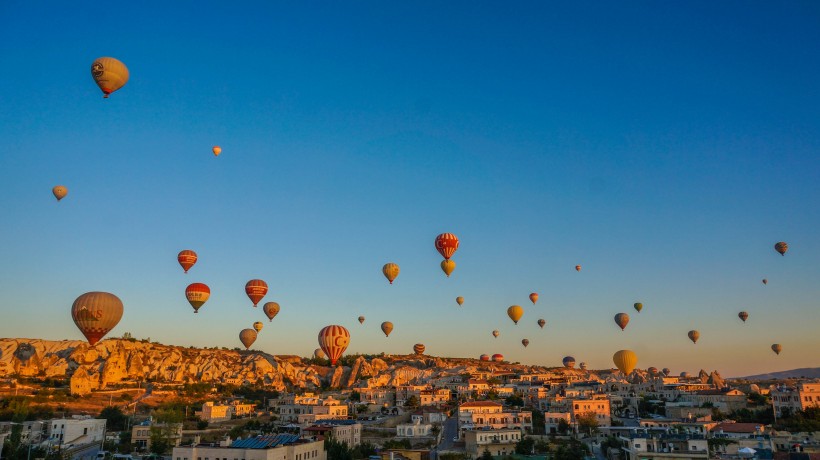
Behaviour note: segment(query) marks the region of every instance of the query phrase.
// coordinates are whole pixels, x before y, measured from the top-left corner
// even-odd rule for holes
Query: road
[[[453,416],[445,420],[443,426],[441,442],[437,447],[437,451],[448,451],[461,450],[463,449],[456,448],[454,444],[453,438],[457,436],[458,430],[457,416]]]

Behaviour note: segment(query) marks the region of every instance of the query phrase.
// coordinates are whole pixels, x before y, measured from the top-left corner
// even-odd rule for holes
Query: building
[[[545,424],[545,432],[548,434],[557,434],[559,431],[559,425],[562,419],[566,422],[567,426],[571,426],[571,420],[572,418],[570,412],[544,412]]]
[[[27,444],[31,441],[36,442],[46,439],[48,435],[49,423],[48,421],[25,421],[20,423],[22,427],[21,433],[21,443]],[[4,436],[10,436],[13,426],[13,422],[0,422],[0,439]]]
[[[48,442],[53,445],[62,447],[69,446],[75,446],[102,442],[104,438],[106,423],[106,419],[95,419],[88,417],[79,417],[68,419],[56,419],[50,420],[47,428],[48,432]]]
[[[718,423],[713,426],[710,431],[710,435],[714,438],[725,439],[732,441],[730,444],[721,444],[715,445],[715,452],[722,455],[737,456],[739,449],[746,448],[750,448],[762,454],[762,451],[769,451],[769,457],[774,449],[774,445],[763,424],[751,423]]]
[[[211,401],[203,403],[201,414],[196,414],[203,420],[209,422],[213,422],[230,420],[231,418],[230,406],[226,405],[216,404]]]
[[[690,402],[695,407],[701,407],[705,405],[710,405],[724,412],[729,412],[742,409],[748,407],[747,395],[739,390],[726,388],[719,390],[700,390],[690,393],[683,393],[679,395],[677,401],[686,402]]]
[[[573,399],[570,405],[569,410],[571,418],[571,422],[577,431],[579,423],[579,417],[589,415],[593,415],[600,426],[609,426],[611,422],[610,412],[611,410],[609,397],[605,395],[597,395],[591,398]]]
[[[622,435],[617,438],[623,442],[623,460],[709,460],[708,442],[705,437],[694,435],[676,435],[657,433],[650,435],[643,433],[637,432],[626,435]]]
[[[326,460],[327,456],[323,441],[313,441],[302,439],[295,435],[289,434],[278,434],[238,439],[227,445],[199,445],[174,447],[172,456],[174,460],[296,460]]]
[[[430,460],[430,451],[425,449],[390,449],[378,453],[376,457],[370,457],[373,458],[380,458],[382,460]]]
[[[149,451],[151,446],[151,430],[163,430],[167,432],[171,446],[179,446],[181,442],[183,423],[178,423],[170,425],[162,424],[154,424],[150,419],[132,427],[131,443],[135,450],[142,452]]]
[[[804,410],[809,407],[820,407],[820,383],[812,383],[806,382],[798,384],[796,387],[779,387],[771,390],[770,394],[774,408],[778,416],[781,416],[785,409],[792,413],[800,410]]]
[[[396,437],[409,437],[413,438],[422,437],[427,437],[432,436],[432,424],[423,423],[418,419],[410,424],[398,424],[396,427]]]
[[[277,414],[282,421],[287,422],[294,422],[305,425],[321,420],[347,418],[349,409],[347,404],[342,403],[341,401],[332,397],[321,399],[307,392],[304,396],[290,395],[284,398],[270,401],[269,406],[273,412]]]
[[[350,420],[325,420],[317,424],[307,427],[302,430],[305,436],[314,437],[318,440],[322,440],[330,436],[337,441],[345,443],[351,448],[358,446],[361,442],[362,425],[356,421]]]
[[[495,429],[510,428],[515,428],[528,433],[532,432],[532,412],[523,410],[514,410],[504,409],[502,404],[490,401],[473,401],[460,404],[458,408],[458,414],[459,426],[461,429],[468,428],[477,428],[482,427]]]
[[[428,408],[424,408],[411,414],[411,421],[414,422],[419,421],[419,423],[438,424],[442,424],[446,421],[447,417],[446,413],[441,411]]]
[[[475,458],[480,457],[486,449],[494,456],[501,456],[514,453],[516,444],[521,440],[522,434],[520,430],[516,429],[468,429],[463,432],[466,454]]]

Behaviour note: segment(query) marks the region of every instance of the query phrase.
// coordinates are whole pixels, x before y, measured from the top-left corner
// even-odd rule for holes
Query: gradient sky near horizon
[[[512,362],[557,366],[566,354],[597,368],[611,368],[613,352],[626,347],[639,353],[639,367],[670,367],[674,372],[718,369],[726,377],[820,365],[820,2],[699,2],[193,2],[47,3],[7,0],[0,3],[0,313],[0,337],[81,339],[68,313],[74,298],[89,290],[114,292],[125,302],[125,315],[113,332],[181,346],[239,346],[238,331],[261,319],[266,324],[253,348],[276,354],[311,355],[320,327],[340,323],[352,332],[348,353],[410,353],[414,343],[424,343],[430,355],[463,357],[502,352]],[[116,56],[130,68],[129,84],[105,101],[90,75],[90,63],[99,56]],[[282,311],[270,324],[243,294],[246,280],[264,278]],[[432,240],[441,232],[455,232],[461,241],[452,278],[443,276]],[[195,316],[183,291],[193,281],[210,285],[212,297]],[[175,261],[180,249],[196,250],[200,261],[186,276]],[[380,273],[384,262],[398,262],[402,272],[391,287]],[[517,327],[505,314],[512,303],[526,308]],[[57,184],[68,186],[69,196],[57,204],[50,191]],[[633,317],[623,333],[613,322],[618,311]],[[791,245],[785,258],[772,248],[781,239]],[[389,339],[378,328],[387,319],[396,325]],[[685,336],[691,328],[702,332],[696,346]],[[768,348],[777,341],[785,348],[779,357]],[[541,294],[535,307],[526,298],[531,291]],[[751,313],[745,325],[736,316],[741,309]],[[211,154],[213,144],[224,149],[218,159]]]

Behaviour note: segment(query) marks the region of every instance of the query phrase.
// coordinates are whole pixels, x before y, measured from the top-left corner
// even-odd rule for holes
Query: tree
[[[593,412],[589,412],[577,416],[577,422],[579,427],[579,431],[584,432],[591,436],[593,433],[598,431],[599,424],[597,419],[597,415]]]
[[[115,406],[108,406],[102,410],[98,418],[105,419],[107,420],[106,425],[106,431],[124,431],[128,420],[128,418],[122,411],[122,410]]]
[[[376,447],[372,443],[364,441],[366,442],[362,442],[352,450],[352,454],[354,459],[365,459],[372,455],[376,454]]]
[[[538,435],[542,435],[546,434],[545,419],[543,412],[539,410],[532,410],[532,420],[533,434]]]
[[[161,409],[154,411],[154,419],[157,423],[150,428],[150,440],[151,444],[150,451],[155,454],[161,455],[170,450],[173,445],[173,440],[184,419],[184,415],[178,410],[172,407]]]
[[[383,443],[383,450],[396,449],[411,449],[412,445],[408,439],[397,440],[393,439],[389,439]]]
[[[606,457],[608,457],[608,451],[611,449],[615,449],[617,452],[622,446],[621,442],[614,436],[609,436],[606,440],[601,443],[601,448],[602,454]]]
[[[520,440],[516,443],[515,450],[517,454],[525,455],[529,455],[533,453],[534,449],[535,441],[530,437],[525,436]]]
[[[404,403],[404,407],[411,408],[415,408],[419,407],[420,403],[418,399],[415,395],[411,395]]]
[[[357,391],[352,391],[350,395],[349,396],[349,400],[355,402],[360,402],[361,400],[361,394]]]
[[[337,441],[330,436],[325,439],[324,446],[327,453],[327,460],[353,460],[353,455],[351,450],[346,443]]]
[[[485,448],[484,452],[482,453],[481,460],[493,460],[493,457],[489,450]]]
[[[505,401],[507,405],[518,407],[524,406],[524,401],[522,397],[518,395],[514,394],[506,398]]]
[[[560,419],[557,425],[557,431],[560,433],[565,434],[569,431],[570,427],[570,426],[567,420],[562,418],[563,419]]]
[[[540,439],[535,442],[534,448],[536,453],[543,454],[550,452],[551,448],[550,443],[544,439]]]

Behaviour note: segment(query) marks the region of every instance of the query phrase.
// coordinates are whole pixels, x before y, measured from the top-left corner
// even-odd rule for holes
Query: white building
[[[396,427],[396,436],[399,437],[412,437],[411,438],[432,436],[432,425],[423,423],[419,419],[413,423],[405,424],[398,424]]]
[[[522,432],[518,429],[468,429],[463,432],[465,444],[466,453],[474,458],[481,456],[486,449],[494,456],[513,454],[517,443],[521,440]]]
[[[68,419],[54,419],[49,421],[48,432],[48,442],[54,445],[62,447],[72,445],[76,446],[98,442],[102,442],[105,434],[106,419],[78,418]]]
[[[327,460],[327,455],[324,446],[324,441],[308,441],[289,434],[280,434],[276,435],[258,436],[254,438],[239,439],[226,446],[199,445],[174,447],[172,456],[174,460],[241,460]]]

